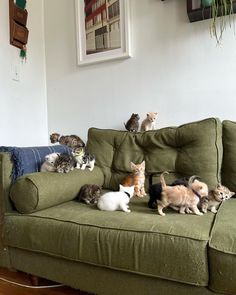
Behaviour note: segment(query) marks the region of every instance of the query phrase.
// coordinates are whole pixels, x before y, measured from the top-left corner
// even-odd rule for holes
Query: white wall
[[[28,19],[27,25],[29,32],[27,59],[27,63],[22,63],[19,57],[19,50],[9,44],[9,0],[1,0],[0,17],[0,145],[30,146],[37,145],[43,145],[48,143],[47,111],[46,90],[45,59],[44,28],[43,17],[43,0],[33,0],[27,1]],[[12,81],[15,66],[18,68],[20,75],[20,82]]]
[[[124,129],[123,122],[129,118],[132,112],[138,112],[143,119],[147,111],[155,111],[159,113],[157,127],[172,126],[212,116],[227,119],[236,120],[236,37],[232,29],[225,32],[222,46],[216,46],[216,41],[209,36],[209,20],[193,23],[189,23],[186,11],[186,0],[167,0],[163,2],[159,0],[131,0],[133,58],[126,60],[109,62],[83,67],[76,67],[75,11],[74,0],[45,0],[45,25],[48,103],[49,132],[56,131],[66,134],[76,133],[85,139],[89,127],[93,126],[103,128]]]

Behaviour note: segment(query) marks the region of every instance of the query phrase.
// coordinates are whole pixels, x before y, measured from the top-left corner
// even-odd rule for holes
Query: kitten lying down
[[[120,185],[120,190],[117,192],[110,192],[106,193],[100,197],[98,201],[97,206],[100,210],[107,211],[112,211],[121,210],[128,213],[132,211],[129,208],[128,204],[131,198],[133,197],[134,193],[134,186],[127,187]]]
[[[189,185],[186,187],[182,185],[170,186],[166,185],[164,178],[164,174],[168,174],[168,172],[161,173],[160,180],[162,188],[161,200],[157,200],[158,206],[158,213],[163,216],[165,216],[163,209],[169,206],[173,208],[178,207],[180,213],[184,214],[186,209],[191,210],[194,214],[199,215],[203,215],[198,208],[198,204],[202,198],[208,196],[208,185],[195,179],[193,182],[189,181]]]

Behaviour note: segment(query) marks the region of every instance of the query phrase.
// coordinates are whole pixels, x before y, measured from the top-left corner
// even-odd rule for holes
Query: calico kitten
[[[153,129],[155,129],[155,125],[157,117],[157,113],[155,112],[150,112],[146,114],[148,115],[147,116],[146,119],[144,119],[141,125],[141,131],[155,130]]]
[[[131,132],[137,132],[139,127],[139,120],[140,118],[138,114],[133,113],[130,118],[126,123],[124,123],[126,130],[130,131]]]
[[[132,173],[125,178],[122,182],[122,185],[125,186],[130,186],[134,185],[135,196],[140,197],[144,197],[146,194],[144,186],[145,182],[145,161],[144,161],[140,164],[133,164],[135,163],[131,162],[131,167]]]
[[[67,153],[63,153],[59,155],[55,162],[55,164],[56,172],[61,173],[67,173],[73,170],[75,166],[75,161],[72,155],[66,154]]]
[[[100,187],[96,185],[88,184],[86,184],[81,187],[81,188],[78,195],[78,200],[87,204],[96,204],[101,195],[101,187]]]
[[[45,156],[45,160],[41,166],[41,167],[40,171],[43,172],[55,172],[56,170],[55,163],[60,154],[61,153],[52,153],[50,154],[49,154]]]
[[[73,148],[72,154],[76,162],[76,168],[79,169],[83,170],[87,167],[91,172],[93,170],[95,163],[95,159],[94,155],[91,154],[83,148],[75,148],[74,150]]]
[[[235,193],[230,191],[227,187],[224,186],[219,183],[214,189],[209,191],[209,195],[202,200],[200,204],[200,206],[202,210],[203,213],[207,213],[207,210],[211,211],[213,213],[217,213],[217,210],[220,204],[225,201],[231,198]]]
[[[129,208],[128,204],[134,193],[134,186],[128,187],[126,187],[121,185],[118,187],[120,187],[118,192],[110,192],[106,193],[100,197],[98,201],[97,206],[100,210],[107,211],[112,211],[121,210],[128,213],[132,211]]]
[[[65,145],[71,148],[82,147],[86,146],[85,145],[85,144],[80,137],[76,135],[62,136],[60,134],[56,133],[52,133],[50,136],[50,139],[51,143],[55,143],[59,142],[61,145]]]

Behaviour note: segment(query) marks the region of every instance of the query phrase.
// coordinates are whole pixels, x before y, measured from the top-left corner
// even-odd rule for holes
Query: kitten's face
[[[95,185],[91,188],[91,192],[89,196],[88,198],[87,196],[87,202],[91,204],[97,204],[99,197],[100,199],[101,193],[101,188],[99,186],[95,186]]]
[[[120,184],[119,187],[119,191],[126,192],[130,195],[130,198],[132,198],[134,194],[134,186],[129,186],[131,187],[127,186],[124,186]]]
[[[140,118],[138,114],[133,113],[131,117],[133,119],[138,121]]]
[[[76,147],[78,148],[74,148],[72,152],[73,156],[75,156],[82,155],[84,151],[83,147]]]
[[[222,202],[231,198],[235,193],[230,191],[228,188],[220,184],[219,183],[215,189],[214,188],[214,192],[213,192],[215,197],[217,201]]]
[[[60,154],[58,153],[52,153],[45,156],[45,161],[52,165],[54,165],[56,160]]]
[[[157,113],[155,112],[149,112],[147,115],[147,116],[149,120],[149,121],[154,122],[156,121],[157,117]]]
[[[140,164],[133,164],[135,163],[131,162],[131,169],[134,174],[144,173],[145,171],[145,161],[144,161]]]
[[[58,142],[59,136],[60,138],[60,134],[56,133],[52,133],[50,136],[50,139],[51,143],[55,143]]]

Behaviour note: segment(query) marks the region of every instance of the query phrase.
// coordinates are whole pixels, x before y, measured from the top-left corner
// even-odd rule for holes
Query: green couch
[[[0,265],[19,270],[62,283],[94,294],[134,294],[138,295],[155,294],[161,295],[184,294],[236,294],[236,199],[232,199],[221,205],[216,215],[210,212],[201,216],[179,214],[168,208],[165,218],[147,207],[148,198],[132,198],[130,205],[131,213],[99,211],[94,204],[90,206],[77,202],[75,198],[81,186],[86,183],[102,185],[105,190],[116,190],[121,181],[130,171],[130,162],[139,163],[145,159],[147,175],[156,174],[152,182],[157,182],[159,174],[165,170],[169,171],[167,182],[183,176],[198,175],[212,188],[219,180],[232,190],[236,192],[236,123],[210,118],[201,121],[174,127],[134,134],[129,132],[91,128],[88,133],[87,147],[96,157],[96,165],[93,171],[74,170],[68,174],[46,173],[33,173],[22,176],[11,186],[11,178],[12,164],[8,153],[0,153],[1,242]],[[148,191],[148,178],[145,186]]]

